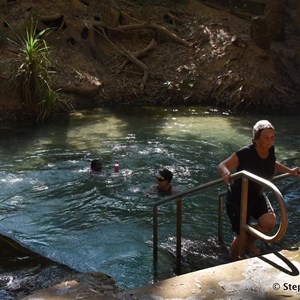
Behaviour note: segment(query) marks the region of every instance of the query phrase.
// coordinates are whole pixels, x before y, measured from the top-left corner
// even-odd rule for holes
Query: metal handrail
[[[280,240],[284,235],[287,229],[288,221],[286,206],[282,194],[273,183],[247,171],[240,171],[230,176],[230,180],[242,178],[241,224],[240,226],[241,240],[242,241],[240,246],[239,253],[241,257],[244,255],[245,249],[244,240],[245,242],[246,231],[255,236],[269,243]],[[264,234],[247,224],[246,223],[247,200],[248,188],[248,181],[249,179],[263,186],[271,189],[274,193],[278,202],[281,214],[281,220],[278,231],[273,236],[269,236]],[[154,263],[156,264],[157,260],[158,246],[158,206],[172,201],[173,200],[177,200],[177,242],[176,249],[177,271],[180,272],[181,266],[181,244],[182,204],[182,197],[200,192],[202,190],[224,183],[223,179],[221,178],[198,186],[159,200],[153,203],[153,253]],[[273,181],[274,181],[288,177],[291,174],[284,174],[274,177]],[[219,219],[222,211],[219,206]]]
[[[190,195],[198,192],[204,189],[208,188],[224,183],[223,179],[221,178],[220,178],[198,186],[193,188],[188,189],[184,191],[176,193],[176,194],[159,200],[153,203],[153,206],[158,206],[165,203],[169,202],[176,199],[181,198],[186,195]]]
[[[247,224],[241,224],[241,227],[253,235],[269,243],[277,241],[281,239],[284,235],[286,231],[287,227],[288,220],[286,206],[282,195],[278,188],[271,182],[247,171],[242,171],[243,175],[243,179],[245,178],[250,179],[253,181],[271,189],[273,191],[279,205],[280,210],[281,214],[281,220],[279,228],[277,232],[272,236],[266,235]],[[239,172],[233,175],[229,178],[236,179],[242,176],[238,176],[242,172]],[[241,204],[247,206],[247,196],[244,200],[242,194],[242,200]],[[244,181],[242,185],[245,185]]]
[[[223,179],[217,179],[205,184],[177,193],[176,194],[159,200],[153,203],[153,252],[154,268],[156,266],[158,253],[158,206],[176,199],[177,211],[176,234],[176,259],[177,273],[180,273],[181,267],[181,244],[182,212],[182,197],[186,195],[190,195],[198,192],[204,189],[223,183]]]
[[[223,213],[224,199],[225,194],[226,196],[226,191],[222,191],[224,192],[219,193],[218,199],[219,197],[218,206],[218,238],[221,242],[223,240],[222,235],[222,221],[221,223]],[[272,181],[273,182],[281,180],[291,176],[293,175],[286,173],[284,174],[278,175],[273,178]]]

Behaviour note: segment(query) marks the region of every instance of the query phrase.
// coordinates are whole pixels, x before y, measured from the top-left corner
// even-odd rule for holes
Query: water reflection
[[[76,112],[70,117],[70,121],[39,128],[1,128],[0,164],[1,212],[0,230],[20,241],[37,252],[80,271],[97,271],[106,273],[114,277],[120,287],[129,288],[153,281],[152,257],[152,199],[144,196],[144,191],[154,183],[157,170],[167,166],[174,174],[174,185],[183,190],[220,177],[215,170],[218,163],[241,146],[250,142],[252,126],[259,119],[268,118],[276,126],[276,146],[278,159],[292,165],[299,164],[299,142],[300,130],[294,126],[300,115],[290,116],[245,115],[239,116],[198,107],[186,108],[132,107],[128,109],[123,108]],[[228,258],[226,250],[216,244],[217,224],[217,194],[226,187],[222,186],[194,196],[184,199],[183,222],[184,256],[193,262],[195,268],[205,267],[207,262],[222,263]],[[159,273],[163,277],[174,276],[174,261],[166,253],[171,253],[174,246],[175,226],[175,205],[169,204],[159,208],[159,236],[162,253],[159,257]],[[284,192],[290,214],[290,225],[283,244],[291,244],[300,241],[297,226],[299,212],[300,184],[293,179],[287,179],[279,185]],[[100,175],[91,174],[89,170],[89,159],[101,157],[105,171]],[[233,233],[224,229],[225,240],[230,241]],[[120,173],[114,173],[114,165],[117,161],[120,165]],[[225,217],[224,228],[230,228]]]

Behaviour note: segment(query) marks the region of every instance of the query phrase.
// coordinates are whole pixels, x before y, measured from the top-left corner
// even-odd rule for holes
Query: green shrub
[[[37,30],[37,22],[34,22],[32,18],[30,23],[26,29],[25,37],[18,36],[14,43],[17,45],[19,54],[14,66],[12,80],[16,86],[17,91],[19,91],[24,100],[26,107],[30,109],[35,116],[37,121],[43,122],[54,114],[60,104],[65,105],[65,108],[71,109],[71,104],[59,98],[58,93],[51,88],[51,78],[49,73],[49,69],[51,65],[49,48],[44,38],[50,32],[49,28],[39,32]]]

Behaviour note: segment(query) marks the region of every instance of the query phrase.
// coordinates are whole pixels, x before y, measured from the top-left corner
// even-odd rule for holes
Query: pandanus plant
[[[50,33],[50,29],[46,29],[38,32],[37,27],[37,22],[31,20],[30,24],[27,27],[26,32],[24,37],[18,36],[14,42],[17,46],[18,50],[18,55],[13,72],[12,80],[16,85],[16,89],[20,92],[26,106],[35,116],[37,121],[43,122],[54,114],[60,105],[64,105],[66,109],[71,109],[72,105],[66,100],[60,98],[58,92],[52,89],[51,84],[51,77],[49,71],[51,64],[49,48],[44,38],[48,34]]]

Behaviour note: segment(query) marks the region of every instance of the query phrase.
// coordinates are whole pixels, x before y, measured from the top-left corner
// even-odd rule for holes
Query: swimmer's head
[[[158,174],[156,176],[158,181],[168,181],[169,183],[171,182],[173,177],[173,173],[167,169],[166,168],[158,172]]]
[[[91,170],[95,172],[101,172],[102,170],[102,164],[100,160],[99,159],[95,159],[91,161]]]

